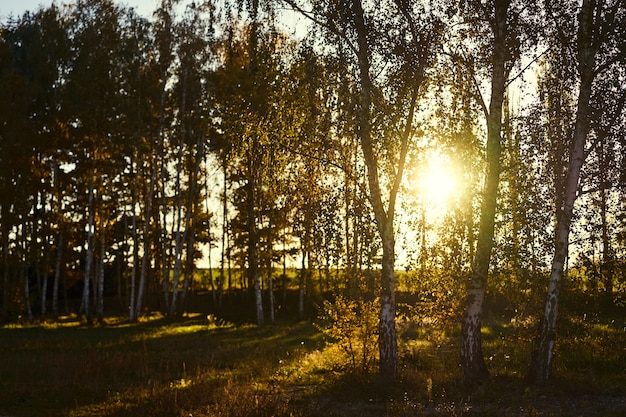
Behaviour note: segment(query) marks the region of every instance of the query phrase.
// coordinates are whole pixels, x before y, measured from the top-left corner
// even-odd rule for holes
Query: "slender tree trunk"
[[[202,138],[199,136],[196,143],[196,154],[194,170],[192,174],[192,180],[189,195],[189,200],[187,205],[186,222],[186,229],[185,231],[187,239],[185,275],[182,292],[183,305],[186,306],[188,291],[190,283],[193,278],[194,266],[194,257],[195,239],[198,207],[197,200],[198,182],[201,164],[204,157]],[[211,282],[213,282],[212,273],[212,268],[210,267],[209,271],[211,278]],[[211,250],[211,240],[209,237],[209,253]],[[208,228],[210,237],[210,232],[211,226],[209,220]],[[213,289],[213,296],[215,302],[215,292]]]
[[[180,172],[182,168],[182,163],[180,163],[177,175],[176,186],[177,199],[176,218],[175,244],[173,277],[171,302],[168,315],[173,318],[177,312],[178,289],[179,283],[182,257],[184,238],[182,228],[182,199],[180,183]],[[182,151],[178,158],[182,158]],[[182,142],[180,146],[182,147]]]
[[[98,284],[97,293],[97,318],[99,323],[103,323],[104,321],[104,270],[106,251],[106,238],[102,232],[102,236],[100,242],[100,252],[98,274],[97,280]]]
[[[258,237],[256,207],[258,197],[257,194],[257,177],[260,173],[260,167],[258,161],[258,138],[253,136],[251,148],[249,151],[249,169],[247,210],[249,242],[248,243],[248,261],[249,265],[248,278],[254,290],[257,324],[262,327],[265,323],[262,297],[261,282],[261,278],[259,273],[258,248]],[[251,0],[251,19],[249,40],[250,62],[250,75],[253,80],[256,79],[258,63],[257,55],[258,43],[258,22],[259,0]]]
[[[33,317],[30,298],[30,283],[28,269],[27,264],[28,263],[24,262],[22,267],[22,271],[24,286],[24,299],[26,311],[26,316],[29,323],[33,323]]]
[[[602,232],[602,258],[600,266],[600,270],[604,286],[604,291],[603,304],[610,308],[614,306],[613,293],[613,252],[611,246],[611,239],[609,231],[609,225],[607,216],[608,212],[607,192],[606,185],[607,181],[606,174],[608,170],[607,158],[603,144],[600,144],[600,167],[602,184],[600,190],[600,212]]]
[[[283,237],[282,268],[282,274],[281,278],[282,282],[282,305],[286,307],[287,299],[287,276],[286,259],[287,255],[286,238],[286,231],[283,233]],[[287,216],[285,212],[285,221]],[[287,224],[286,220],[284,224]]]
[[[221,248],[220,275],[218,290],[218,298],[217,303],[218,309],[221,309],[224,289],[224,280],[226,279],[225,270],[226,242],[228,230],[228,217],[227,219],[228,211],[227,188],[227,160],[226,155],[223,155],[222,167],[223,171],[222,209],[222,225]]]
[[[173,279],[172,292],[172,298],[169,310],[169,316],[174,317],[177,313],[177,305],[178,291],[182,260],[183,252],[183,247],[186,242],[186,234],[189,228],[190,210],[186,210],[184,226],[184,232],[181,233],[182,213],[183,203],[181,181],[181,177],[184,165],[183,163],[185,142],[187,135],[186,123],[185,119],[187,108],[187,68],[183,68],[181,77],[182,89],[182,93],[180,109],[180,113],[182,116],[180,138],[178,153],[178,165],[176,175],[175,187],[176,197],[176,230]]]
[[[274,300],[273,285],[273,281],[272,260],[273,256],[272,227],[272,219],[270,215],[267,233],[267,275],[268,289],[269,307],[270,323],[273,324],[275,323]]]
[[[169,290],[170,268],[170,263],[168,255],[168,244],[167,221],[167,215],[168,211],[167,198],[165,188],[166,181],[165,176],[165,164],[163,161],[164,157],[162,154],[161,171],[161,191],[162,195],[161,197],[162,201],[161,220],[161,262],[162,268],[161,273],[163,297],[164,297],[164,311],[167,312],[170,304]]]
[[[386,380],[395,380],[397,376],[398,358],[397,339],[395,321],[396,312],[395,295],[395,238],[393,230],[394,207],[395,201],[395,188],[390,194],[389,211],[385,212],[379,181],[378,166],[371,138],[370,111],[372,87],[369,71],[370,67],[368,36],[365,24],[363,8],[360,0],[353,0],[352,6],[357,34],[358,54],[360,85],[360,97],[357,134],[360,141],[366,165],[371,204],[373,209],[378,230],[382,241],[383,251],[380,298],[381,302],[379,317],[379,371],[382,378]],[[397,174],[396,183],[401,179],[402,173],[403,161],[401,161]],[[409,129],[402,147],[405,152]],[[408,120],[407,127],[412,122]]]
[[[255,162],[251,161],[251,177],[248,181],[248,198],[247,207],[248,229],[248,279],[254,290],[257,323],[260,327],[264,325],[264,317],[261,286],[260,283],[260,275],[258,269],[258,241],[256,221],[255,198],[256,193],[255,176],[257,171]],[[252,159],[257,157],[251,154]]]
[[[10,283],[9,278],[10,274],[9,261],[9,252],[8,248],[9,244],[8,234],[7,229],[5,207],[0,203],[0,226],[2,254],[2,271],[3,275],[2,290],[2,313],[5,314],[9,311],[10,289]]]
[[[86,256],[83,294],[82,301],[85,316],[88,324],[92,325],[92,318],[89,306],[90,302],[90,279],[93,254],[93,248],[94,244],[93,240],[94,230],[94,206],[93,202],[94,198],[94,193],[93,186],[89,185],[88,204],[87,208],[88,212],[88,224]]]
[[[270,323],[273,324],[275,323],[275,299],[274,294],[273,283],[272,264],[270,259],[268,269],[268,293],[269,299],[270,319]]]
[[[28,226],[28,221],[24,219],[21,229],[22,250],[21,259],[21,264],[19,268],[23,281],[23,286],[25,309],[26,316],[30,324],[33,320],[33,317],[30,298],[30,285],[28,265],[28,255],[29,249],[27,238],[28,233],[29,235]]]
[[[230,239],[229,235],[227,235],[227,265],[228,279],[228,283],[227,287],[229,296],[233,295],[232,294],[232,265],[231,260]]]
[[[302,245],[302,251],[301,270],[299,276],[298,294],[299,294],[298,312],[298,316],[300,320],[304,319],[305,292],[306,280],[307,268],[306,259],[307,253],[306,248],[304,242]]]
[[[58,235],[57,246],[57,250],[55,266],[54,279],[53,283],[52,306],[52,311],[55,317],[58,317],[58,299],[59,285],[63,255],[63,251],[64,239],[63,230],[60,230]]]
[[[139,258],[138,252],[139,250],[139,239],[137,231],[137,195],[138,193],[137,178],[135,174],[134,162],[131,160],[131,169],[134,177],[132,195],[132,226],[133,248],[133,264],[131,272],[131,278],[129,294],[129,322],[136,322],[138,313],[136,310],[135,293],[136,295],[136,277]]]
[[[380,365],[380,372],[382,376],[388,379],[395,379],[397,376],[398,354],[395,320],[396,313],[395,290],[395,276],[394,272],[395,256],[395,239],[393,231],[393,222],[387,222],[382,232],[383,250],[380,298],[379,328],[379,343]]]
[[[465,313],[462,322],[461,359],[466,385],[480,384],[488,377],[489,373],[483,358],[481,334],[483,304],[491,255],[494,242],[495,218],[501,167],[500,163],[501,151],[502,110],[508,73],[506,66],[509,56],[508,46],[506,41],[507,31],[507,12],[510,0],[494,1],[495,9],[494,42],[490,104],[487,116],[487,169],[482,196],[481,211],[477,244],[468,291]]]
[[[41,276],[42,274],[41,299],[41,316],[45,317],[47,313],[47,304],[48,282],[48,268],[50,257],[50,251],[48,239],[48,235],[44,239],[44,244],[43,248],[45,253],[43,262]]]
[[[137,293],[135,312],[135,321],[141,313],[143,306],[143,301],[145,290],[147,269],[148,261],[150,257],[150,226],[152,205],[152,201],[154,197],[155,184],[156,180],[156,156],[154,156],[154,163],[152,164],[149,188],[147,199],[145,205],[145,217],[143,235],[143,254],[141,262],[139,285]]]
[[[569,159],[563,199],[563,206],[558,208],[556,231],[555,248],[548,287],[547,297],[539,332],[531,355],[530,376],[531,381],[537,385],[545,385],[550,375],[556,337],[556,326],[560,286],[563,276],[568,252],[570,227],[573,214],[573,207],[578,195],[580,174],[585,158],[585,146],[590,127],[590,117],[592,110],[590,103],[594,73],[595,56],[598,46],[592,38],[594,8],[597,6],[594,1],[584,0],[581,9],[579,17],[578,41],[578,54],[580,74],[580,82],[577,113]]]
[[[213,300],[215,304],[216,303],[220,301],[216,298],[215,290],[213,282],[214,278],[213,279],[212,262],[211,250],[209,250],[208,253],[209,273],[209,280],[211,284],[213,296]],[[209,246],[210,248],[210,244],[209,242]]]
[[[166,106],[165,102],[167,94],[165,80],[169,79],[168,74],[169,58],[163,64],[162,75],[163,83],[161,86],[161,92],[159,112],[159,140],[160,150],[159,161],[161,193],[161,210],[159,216],[162,216],[161,221],[161,281],[164,302],[163,311],[167,311],[169,304],[169,286],[170,264],[167,254],[168,243],[167,228],[167,216],[168,210],[166,190],[167,179],[166,160],[165,129],[165,116]]]

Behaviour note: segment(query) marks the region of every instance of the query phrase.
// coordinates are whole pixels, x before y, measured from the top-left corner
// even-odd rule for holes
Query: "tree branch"
[[[313,11],[306,10],[301,6],[294,0],[279,0],[285,3],[295,11],[301,14],[306,18],[310,20],[314,23],[324,28],[325,28],[345,42],[349,49],[358,57],[358,51],[357,49],[348,38],[345,33],[340,31],[337,27],[330,22],[326,22],[316,16]]]

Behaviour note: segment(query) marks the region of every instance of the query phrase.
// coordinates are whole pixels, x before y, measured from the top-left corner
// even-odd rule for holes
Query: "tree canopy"
[[[461,360],[468,385],[482,382],[489,374],[480,348],[482,320],[524,318],[541,325],[529,371],[535,383],[546,383],[556,338],[557,304],[563,291],[586,295],[593,310],[622,308],[626,299],[626,112],[626,7],[621,0],[523,2],[516,0],[422,1],[312,0],[193,2],[166,0],[148,17],[110,0],[83,0],[65,5],[52,4],[0,23],[0,234],[0,321],[32,320],[72,313],[102,322],[106,310],[122,307],[132,322],[155,310],[174,318],[183,314],[194,291],[211,290],[217,312],[224,297],[244,297],[252,319],[261,327],[293,312],[301,319],[315,317],[325,302],[377,311],[376,354],[382,378],[398,378],[397,319],[462,322]],[[293,15],[307,28],[295,28]]]

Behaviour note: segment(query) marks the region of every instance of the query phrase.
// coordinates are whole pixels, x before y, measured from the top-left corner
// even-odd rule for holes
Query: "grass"
[[[21,417],[36,416],[283,416],[503,416],[620,416],[626,413],[626,333],[621,325],[598,321],[568,320],[562,327],[551,384],[543,389],[528,387],[524,381],[532,333],[528,324],[494,324],[483,329],[484,351],[492,376],[486,384],[474,391],[467,391],[461,383],[458,356],[459,331],[455,328],[415,327],[400,336],[400,380],[396,385],[379,381],[374,373],[356,368],[337,345],[327,342],[318,328],[307,322],[292,322],[261,328],[252,325],[228,323],[205,315],[194,315],[173,324],[158,315],[132,326],[121,319],[109,318],[106,325],[88,328],[75,321],[0,328],[0,415]]]

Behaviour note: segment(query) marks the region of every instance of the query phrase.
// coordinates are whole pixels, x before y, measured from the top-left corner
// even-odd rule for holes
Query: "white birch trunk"
[[[393,226],[395,195],[393,189],[390,195],[389,212],[385,212],[379,180],[378,163],[372,146],[370,112],[372,86],[369,72],[370,68],[369,46],[367,38],[368,34],[365,24],[363,7],[360,0],[354,0],[352,5],[357,35],[359,71],[361,93],[360,98],[357,134],[359,138],[367,169],[369,196],[375,216],[377,227],[383,244],[382,271],[380,297],[381,303],[379,317],[379,371],[382,378],[386,380],[396,380],[398,371],[398,359],[397,338],[395,322],[396,315],[395,292],[395,239]],[[402,178],[402,161],[397,174],[396,183]],[[404,151],[408,134],[403,145]],[[407,126],[411,123],[409,119]]]
[[[462,323],[461,347],[460,352],[466,385],[480,384],[488,377],[489,373],[483,358],[481,333],[483,304],[485,296],[487,278],[494,242],[495,220],[500,174],[500,162],[502,147],[501,139],[503,104],[508,72],[506,67],[510,57],[506,38],[507,34],[507,13],[510,1],[504,0],[494,2],[495,25],[494,23],[493,60],[489,110],[485,110],[487,119],[487,169],[482,197],[479,230],[477,244],[468,291],[466,308]]]
[[[147,265],[149,257],[150,241],[150,234],[152,199],[153,201],[156,178],[156,157],[154,157],[154,161],[152,165],[151,172],[148,196],[145,206],[145,214],[143,236],[143,253],[141,265],[139,284],[137,294],[135,311],[137,317],[141,314],[143,299],[145,291],[145,286],[147,269]]]
[[[579,183],[581,170],[585,159],[585,146],[590,127],[590,115],[592,110],[590,104],[591,93],[594,76],[593,69],[598,45],[592,44],[592,17],[595,5],[593,1],[584,0],[579,17],[578,42],[578,52],[580,75],[580,86],[576,119],[569,159],[563,199],[563,206],[558,208],[557,223],[555,234],[555,250],[552,262],[545,307],[541,321],[540,330],[531,356],[530,375],[531,381],[537,385],[543,385],[549,380],[556,338],[556,327],[560,285],[564,274],[566,260],[568,254],[569,236],[574,204],[578,196]]]
[[[131,172],[134,176],[132,196],[132,226],[133,248],[133,262],[131,272],[131,276],[129,300],[129,321],[134,323],[137,319],[137,312],[135,308],[136,277],[138,261],[139,240],[137,232],[137,193],[137,178],[135,174],[134,163],[135,162],[131,161]]]
[[[84,309],[84,313],[88,324],[92,325],[92,318],[89,306],[90,302],[89,298],[90,296],[90,278],[93,256],[94,212],[93,204],[94,194],[93,186],[90,186],[88,193],[88,223],[87,240],[86,257],[84,281],[84,286],[82,298],[82,304]]]

